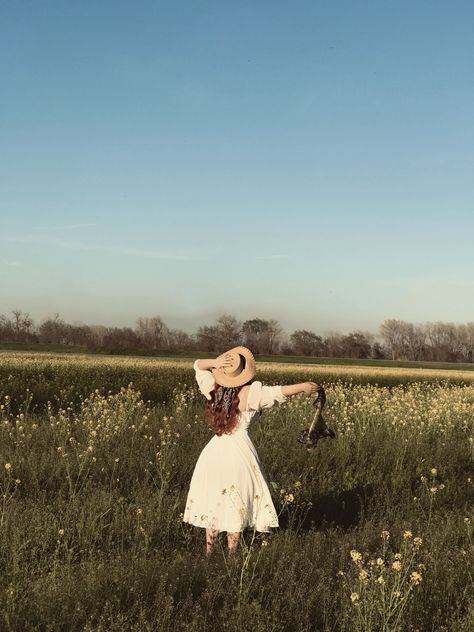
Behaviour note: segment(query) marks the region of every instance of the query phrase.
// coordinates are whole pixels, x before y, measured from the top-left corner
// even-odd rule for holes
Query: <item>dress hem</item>
[[[212,527],[208,524],[197,521],[193,522],[190,520],[183,519],[182,522],[201,528],[211,528],[216,529],[220,532],[234,533],[241,532],[247,528],[253,529],[254,527],[251,527],[250,524],[244,525],[240,525],[238,529],[232,528],[216,527]],[[263,529],[255,527],[255,530],[260,533],[271,533],[270,529],[274,529],[279,527],[279,524],[275,525],[268,525],[266,529]]]

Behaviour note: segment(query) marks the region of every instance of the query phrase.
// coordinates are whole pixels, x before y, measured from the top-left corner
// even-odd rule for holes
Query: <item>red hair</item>
[[[208,401],[206,409],[206,414],[210,426],[213,427],[217,436],[221,436],[223,434],[231,434],[237,425],[240,412],[238,407],[240,399],[239,394],[243,385],[239,387],[232,400],[228,414],[221,405],[214,405],[216,393],[218,386],[216,383],[216,386],[210,393],[212,399]]]

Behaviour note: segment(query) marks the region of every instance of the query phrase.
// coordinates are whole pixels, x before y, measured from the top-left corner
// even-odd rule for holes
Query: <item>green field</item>
[[[198,455],[212,435],[203,418],[205,400],[196,389],[190,360],[3,352],[0,357],[0,626],[1,631],[153,631],[157,630],[279,631],[467,632],[474,629],[473,457],[474,421],[474,375],[455,364],[455,370],[394,366],[338,366],[259,362],[258,379],[271,384],[315,378],[327,389],[326,421],[336,429],[337,439],[321,441],[315,453],[306,452],[295,439],[311,418],[311,401],[300,395],[264,413],[250,431],[269,478],[281,526],[270,535],[247,531],[236,560],[227,560],[223,546],[215,560],[205,560],[203,532],[181,522],[189,482]]]

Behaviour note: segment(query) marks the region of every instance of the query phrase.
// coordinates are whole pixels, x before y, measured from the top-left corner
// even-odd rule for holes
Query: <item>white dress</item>
[[[203,449],[197,461],[192,477],[187,498],[183,521],[199,527],[216,529],[220,531],[235,532],[241,531],[246,527],[251,527],[260,532],[268,532],[270,527],[279,527],[278,519],[268,486],[264,469],[247,431],[261,409],[268,408],[287,399],[283,394],[280,386],[264,386],[256,380],[250,386],[246,410],[239,414],[238,424],[231,434],[214,435]],[[198,369],[196,360],[194,367],[199,388],[207,399],[211,399],[210,392],[216,385],[211,371]]]

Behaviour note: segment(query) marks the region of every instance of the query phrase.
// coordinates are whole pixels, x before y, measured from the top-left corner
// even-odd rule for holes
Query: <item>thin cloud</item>
[[[268,255],[263,255],[256,257],[259,259],[271,260],[278,259],[290,259],[290,256],[286,254],[270,254]]]
[[[173,253],[150,250],[145,250],[137,248],[123,248],[69,241],[53,237],[42,235],[29,234],[9,237],[6,240],[13,243],[36,244],[47,246],[54,246],[68,250],[73,251],[100,252],[114,255],[149,259],[176,260],[188,261],[193,260],[202,260],[202,257],[198,257],[189,253]]]
[[[31,230],[38,231],[43,234],[49,231],[68,231],[80,229],[85,228],[90,228],[98,225],[95,223],[75,223],[77,224],[72,224],[56,226],[43,226],[31,227]]]
[[[22,261],[10,260],[2,260],[2,264],[9,267],[17,267],[23,265],[23,263]]]
[[[62,231],[73,230],[83,228],[92,227],[94,227],[98,224],[92,223],[79,223],[81,224],[76,224],[66,225],[62,226],[52,227],[52,230]]]

